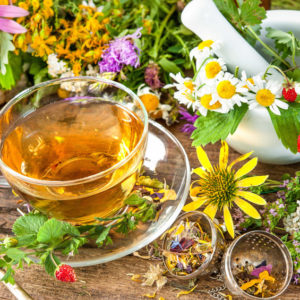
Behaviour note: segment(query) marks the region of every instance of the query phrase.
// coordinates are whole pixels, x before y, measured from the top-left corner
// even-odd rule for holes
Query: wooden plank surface
[[[31,295],[33,299],[39,300],[94,299],[112,300],[125,299],[131,300],[140,299],[147,299],[142,295],[155,292],[155,287],[143,287],[140,283],[131,281],[127,273],[142,274],[148,270],[150,262],[156,264],[160,261],[150,261],[131,256],[127,256],[119,260],[104,264],[95,266],[75,269],[79,281],[73,284],[68,284],[60,282],[49,276],[45,272],[40,266],[25,267],[23,271],[17,271],[16,279],[21,286]],[[18,216],[16,209],[16,199],[9,190],[0,190],[0,232],[3,234],[9,234],[13,220]],[[258,175],[269,174],[272,179],[280,179],[281,175],[288,172],[294,174],[295,171],[300,170],[300,164],[296,164],[287,166],[273,166],[260,163],[254,173]],[[197,167],[199,164],[196,156],[195,149],[191,147],[191,141],[186,134],[180,132],[181,123],[170,128],[170,131],[174,133],[182,143],[188,154],[192,167]],[[200,280],[197,290],[193,294],[182,296],[180,299],[186,300],[191,299],[211,299],[206,290],[210,288],[222,285],[222,283],[214,280]],[[170,277],[167,285],[159,292],[156,298],[163,297],[167,300],[176,299],[176,295],[179,290],[176,286],[183,285],[187,286],[187,283],[183,281],[178,282]],[[288,290],[280,299],[293,300],[300,299],[300,286],[290,285]],[[219,152],[219,144],[209,145],[205,148],[212,162],[217,163]],[[0,300],[8,300],[15,299],[1,283],[0,286]],[[230,161],[240,155],[231,148],[230,157]]]

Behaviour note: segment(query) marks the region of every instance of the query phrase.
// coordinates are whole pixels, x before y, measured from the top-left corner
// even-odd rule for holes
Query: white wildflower
[[[47,60],[48,68],[48,73],[53,77],[58,77],[58,75],[62,74],[70,70],[67,68],[66,63],[63,61],[58,59],[56,54],[53,54],[53,53],[49,55]]]

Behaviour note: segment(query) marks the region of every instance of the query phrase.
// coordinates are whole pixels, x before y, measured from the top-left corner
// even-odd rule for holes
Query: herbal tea
[[[141,138],[144,126],[141,120],[132,112],[120,105],[105,101],[80,101],[63,101],[49,104],[20,120],[5,137],[1,151],[1,158],[6,165],[17,172],[28,177],[42,180],[55,181],[73,181],[65,184],[60,183],[37,185],[20,183],[15,179],[8,179],[15,190],[19,194],[34,207],[50,216],[75,223],[88,223],[93,221],[95,217],[106,217],[114,213],[123,206],[123,202],[134,186],[144,152],[144,146],[120,168],[115,168],[100,178],[77,183],[76,180],[99,173],[114,167],[118,163],[122,161],[135,147]]]

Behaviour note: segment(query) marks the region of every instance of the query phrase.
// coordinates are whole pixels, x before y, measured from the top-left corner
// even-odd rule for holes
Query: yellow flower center
[[[224,80],[219,83],[217,87],[217,92],[220,97],[226,99],[230,99],[234,95],[236,91],[236,87],[234,85],[233,86],[229,80]]]
[[[221,107],[221,103],[218,101],[212,105],[210,105],[210,103],[212,99],[212,95],[210,94],[205,94],[207,95],[203,95],[200,100],[201,104],[207,109],[210,110],[217,109]]]
[[[270,90],[266,89],[262,89],[258,91],[256,95],[256,101],[261,105],[267,107],[273,104],[275,100],[275,96]]]
[[[201,50],[205,49],[203,48],[209,47],[215,42],[211,40],[207,40],[202,42],[198,45],[198,49]]]
[[[254,82],[253,78],[248,78],[247,81],[251,83],[253,86],[254,84]],[[243,88],[245,88],[249,89],[250,88],[246,85],[244,85]]]
[[[151,94],[150,93],[142,95],[141,94],[140,98],[144,105],[147,111],[148,112],[153,111],[158,107],[159,103],[159,99],[155,94]]]
[[[206,76],[208,79],[211,79],[215,77],[221,70],[222,69],[220,65],[217,61],[213,61],[206,64],[208,65],[205,66],[205,70]]]
[[[184,86],[188,88],[190,91],[194,91],[194,85],[192,81],[190,80],[191,81],[186,81],[184,82]]]

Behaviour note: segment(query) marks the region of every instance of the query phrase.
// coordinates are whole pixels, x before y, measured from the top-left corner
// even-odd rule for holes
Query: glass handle
[[[11,188],[11,187],[7,181],[4,176],[0,176],[0,188]]]

